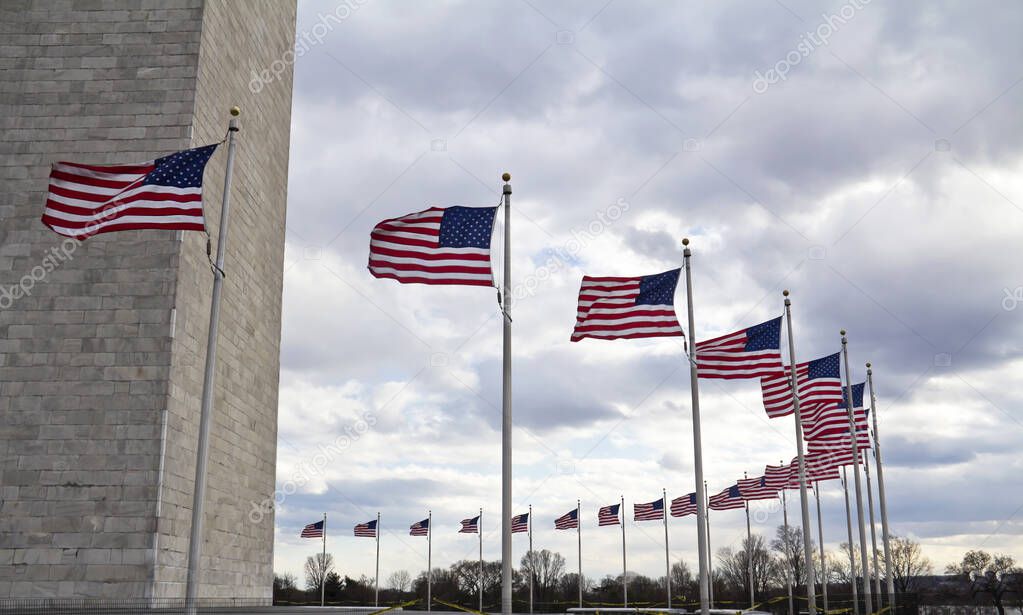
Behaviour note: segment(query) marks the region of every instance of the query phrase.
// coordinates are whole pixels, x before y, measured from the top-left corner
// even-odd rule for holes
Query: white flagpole
[[[502,615],[511,615],[513,610],[512,599],[512,543],[511,526],[512,504],[512,357],[512,333],[511,306],[512,302],[510,245],[511,241],[510,224],[510,212],[512,188],[510,183],[511,176],[507,172],[502,175],[503,182],[504,212],[504,275],[502,308],[504,317],[503,324],[503,371],[502,394],[502,559],[501,608]],[[482,589],[480,608],[482,612]],[[481,568],[481,589],[482,587],[482,566]]]
[[[872,557],[874,588],[874,594],[877,598],[878,606],[881,607],[882,595],[877,540],[874,513],[874,505],[870,472],[869,456],[863,453],[863,460],[867,491],[867,498],[872,551]]]
[[[236,106],[231,108],[227,140],[228,146],[221,215],[217,244],[217,252],[213,275],[213,284],[200,416],[199,437],[197,448],[186,582],[186,608],[189,614],[196,613],[200,578],[202,538],[211,417],[213,401],[218,330],[230,207],[231,184],[235,149],[235,135],[239,130],[237,117],[241,110]]]
[[[842,481],[844,492],[847,517],[847,535],[850,566],[852,597],[853,602],[851,611],[855,615],[858,611],[858,605],[859,601],[858,597],[857,576],[855,562],[851,517],[851,512],[848,487],[848,474],[844,465],[842,469],[843,476]]]
[[[859,467],[859,454],[852,400],[852,383],[850,379],[846,332],[842,329],[841,334],[842,351],[845,364],[845,373],[847,396],[847,407],[852,453],[854,457],[854,480],[860,549],[861,570],[864,581],[863,593],[866,615],[873,613],[869,571],[867,560],[866,532],[862,501],[862,491]]]
[[[577,534],[578,574],[579,596],[579,608],[583,608],[583,581],[582,570],[581,547],[581,507],[580,500],[577,499]]]
[[[746,517],[747,531],[747,542],[746,551],[748,566],[750,605],[751,611],[754,607],[755,603],[754,568],[752,548],[751,527],[749,509],[749,501],[744,499]],[[744,471],[744,478],[747,478],[747,473]]]
[[[884,553],[887,588],[889,599],[889,606],[893,613],[895,609],[895,593],[890,548],[890,538],[886,502],[881,451],[878,430],[876,401],[873,384],[871,363],[866,363],[873,427],[873,434],[874,450],[877,472],[879,499],[882,527],[882,538]]]
[[[788,290],[783,291],[788,337],[790,372],[790,379],[793,401],[799,478],[801,514],[804,554],[804,568],[806,575],[806,584],[809,615],[814,615],[816,610],[815,587],[815,575],[810,530],[809,508],[807,491],[801,414],[798,385],[797,362],[794,347],[794,337],[792,327],[791,304]]]
[[[821,508],[819,495],[820,483],[819,481],[814,484],[814,490],[817,509],[817,514],[819,541],[820,558],[821,564],[821,575],[820,575],[822,591],[823,607],[824,612],[828,613],[829,609],[828,588],[828,578],[827,565],[825,556]]]
[[[381,516],[378,510],[376,529],[376,561],[375,584],[375,598],[374,607],[379,606],[378,599],[379,601],[379,562],[380,544],[381,524],[380,522]]]
[[[624,504],[624,497],[622,494],[620,503],[621,519],[622,545],[623,575],[623,604],[626,609],[628,606],[628,592],[627,573],[626,550],[626,532],[625,530],[626,516]]]
[[[530,573],[529,586],[529,613],[533,613],[534,587],[534,580],[535,572],[534,568],[535,562],[533,555],[532,526],[533,517],[532,510],[532,506],[530,503],[527,521],[528,525]]]
[[[428,554],[427,595],[427,612],[432,611],[432,526],[432,510],[428,510],[428,531],[427,535],[428,541]]]
[[[321,607],[325,605],[325,584],[327,575],[326,558],[326,551],[325,551],[327,531],[327,513],[324,511],[323,524],[322,547],[322,560],[323,574],[321,582]]]
[[[482,508],[480,508],[478,528],[479,548],[479,611],[483,613],[484,574],[483,552],[482,541],[483,532],[482,521]],[[504,586],[502,586],[502,595],[504,590]]]
[[[706,488],[703,476],[702,442],[699,401],[698,370],[696,359],[696,346],[691,268],[691,252],[688,238],[684,238],[682,242],[684,247],[683,251],[686,282],[688,317],[688,335],[692,406],[694,451],[694,479],[696,484],[699,572],[700,607],[702,615],[709,615],[711,590],[709,572],[710,565],[709,538],[705,533],[707,518]]]
[[[705,528],[707,549],[708,579],[708,594],[709,608],[714,608],[714,591],[713,584],[711,538],[710,531],[709,508],[709,495],[706,495],[708,499],[704,502],[707,507],[706,522]],[[707,493],[706,483],[704,483],[704,492]]]
[[[788,598],[788,609],[789,615],[793,615],[792,573],[789,560],[789,526],[787,516],[786,488],[781,489],[783,508],[784,544],[786,551],[785,565],[786,569],[786,586]]]
[[[671,610],[672,601],[671,586],[671,582],[670,578],[671,570],[669,550],[668,519],[669,505],[666,496],[666,489],[662,488],[662,511],[664,524],[665,542],[666,579],[667,603],[667,608]]]

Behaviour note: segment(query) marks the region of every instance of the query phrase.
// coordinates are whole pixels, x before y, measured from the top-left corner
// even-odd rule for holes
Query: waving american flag
[[[429,532],[429,518],[427,518],[415,523],[410,526],[410,536],[427,536]]]
[[[377,537],[377,520],[372,520],[367,522],[358,524],[354,528],[354,536],[359,537]]]
[[[824,357],[796,365],[796,370],[801,412],[819,405],[829,406],[840,403],[842,399],[842,385],[840,375],[840,356],[838,352]],[[793,398],[790,383],[791,368],[785,367],[785,373],[767,377],[761,379],[761,385],[763,401],[767,415],[772,418],[786,416],[794,413]]]
[[[619,525],[619,514],[620,504],[615,504],[600,508],[598,514],[598,526]]]
[[[48,194],[41,222],[60,235],[80,239],[107,232],[142,229],[205,230],[202,202],[202,186],[204,169],[218,144],[178,152],[147,162],[123,165],[91,165],[68,162],[56,162],[51,170]]]
[[[778,497],[778,489],[769,486],[765,475],[760,477],[740,479],[736,482],[741,496],[745,500],[750,500],[773,499]]]
[[[634,504],[634,521],[655,520],[660,520],[664,518],[664,499],[662,498],[655,501],[647,503],[638,503]]]
[[[579,528],[579,522],[578,509],[575,509],[563,515],[555,520],[555,530],[574,529]]]
[[[741,496],[737,485],[733,485],[717,494],[710,497],[708,501],[710,510],[722,510],[739,509],[745,507],[745,502]]]
[[[680,517],[692,514],[698,514],[697,505],[696,492],[679,497],[672,500],[670,510],[671,516]]]
[[[461,527],[458,533],[479,533],[479,526],[480,516],[476,516],[476,517],[465,519],[461,521]]]
[[[657,274],[637,277],[603,277],[585,276],[580,287],[576,324],[570,340],[576,342],[585,338],[608,339],[624,339],[649,337],[682,336],[683,332],[675,314],[674,296],[681,269],[676,269]]]
[[[525,513],[511,517],[511,533],[520,533],[527,532],[529,528],[529,513]]]
[[[780,347],[781,317],[726,335],[696,343],[696,360],[699,378],[718,379],[738,379],[770,377],[785,373],[781,361]]]
[[[496,207],[479,208],[457,206],[445,208],[433,207],[423,211],[383,221],[377,224],[371,233],[369,261],[369,271],[374,277],[394,279],[402,283],[419,283],[423,284],[493,286],[490,247],[496,211]]]

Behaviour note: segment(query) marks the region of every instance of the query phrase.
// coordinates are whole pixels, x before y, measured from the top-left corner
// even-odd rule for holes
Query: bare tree
[[[784,574],[784,568],[787,567],[791,574],[791,581],[794,587],[801,587],[805,582],[805,569],[803,559],[803,538],[801,529],[790,525],[786,534],[786,527],[782,525],[777,527],[776,538],[771,541],[771,547],[778,555],[781,560],[782,574]],[[811,539],[811,549],[813,549],[813,543]]]
[[[911,539],[892,535],[890,540],[892,567],[892,578],[897,592],[903,593],[914,590],[914,577],[933,574],[933,566],[931,561],[922,554],[919,543]]]
[[[319,553],[314,556],[307,557],[305,564],[306,586],[308,590],[319,589],[329,573],[333,571],[334,566],[334,562],[332,554]]]
[[[718,563],[716,567],[728,585],[745,595],[749,593],[749,576],[750,557],[752,557],[753,573],[753,585],[756,592],[762,595],[766,592],[775,573],[775,563],[768,552],[764,538],[759,535],[754,535],[749,538],[743,538],[741,550],[734,551],[729,547],[721,548],[718,553]]]
[[[684,561],[680,561],[673,564],[671,568],[671,583],[672,593],[676,596],[681,596],[685,600],[692,596],[698,596],[699,589],[697,582],[690,569]]]
[[[541,599],[547,599],[551,591],[556,588],[565,568],[565,558],[557,552],[553,552],[546,549],[525,554],[521,561],[521,573],[528,584],[529,574],[533,574],[534,584],[534,594]]]
[[[412,579],[408,571],[404,570],[398,570],[389,575],[387,583],[390,588],[395,590],[402,594],[406,593],[411,586]]]
[[[946,573],[965,575],[971,580],[972,585],[971,590],[974,596],[981,594],[990,595],[993,604],[1001,615],[1005,614],[1003,599],[1011,590],[1010,581],[1019,574],[1023,574],[1023,570],[1015,566],[1015,560],[1011,556],[999,554],[993,556],[985,551],[977,550],[972,550],[965,553],[961,562],[951,564],[946,567]]]

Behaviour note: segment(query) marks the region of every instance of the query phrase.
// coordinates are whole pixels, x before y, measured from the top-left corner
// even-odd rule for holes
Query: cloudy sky
[[[514,498],[517,513],[535,509],[535,547],[558,550],[575,568],[575,536],[554,531],[552,520],[583,500],[583,574],[597,578],[620,571],[619,532],[595,525],[596,508],[624,497],[628,505],[693,491],[690,391],[680,339],[569,343],[581,275],[648,275],[681,265],[680,239],[692,239],[697,335],[704,339],[781,315],[783,288],[792,290],[796,351],[802,360],[838,351],[840,328],[848,329],[854,381],[873,361],[892,529],[917,538],[940,569],[971,547],[1023,555],[1023,394],[1013,387],[1021,356],[1023,193],[1021,54],[1023,11],[1005,4],[777,1],[735,3],[533,2],[357,3],[301,3],[298,31],[304,49],[295,66],[278,453],[278,487],[289,492],[277,509],[275,569],[297,573],[319,543],[296,537],[302,526],[329,512],[330,544],[344,574],[373,576],[373,542],[351,536],[352,525],[382,515],[381,579],[398,569],[425,569],[425,539],[408,537],[408,525],[434,511],[434,565],[475,557],[476,538],[457,534],[458,521],[484,508],[484,557],[499,557],[501,325],[494,291],[469,287],[424,287],[373,279],[365,269],[369,231],[377,221],[436,205],[496,205],[504,170],[513,173],[513,274],[525,293],[514,305]],[[755,381],[706,381],[701,389],[705,470],[712,493],[795,453],[792,421],[765,418]],[[629,570],[663,575],[663,535],[659,524],[629,522]],[[842,490],[831,483],[821,492],[828,549],[846,537]],[[712,546],[736,546],[746,530],[741,510],[712,514]],[[696,566],[694,518],[670,520],[672,557]],[[768,534],[782,521],[778,508],[758,507],[753,531]],[[798,524],[798,492],[790,492],[789,518]],[[626,211],[616,222],[599,222],[614,205]],[[525,536],[515,536],[516,561],[526,550]]]

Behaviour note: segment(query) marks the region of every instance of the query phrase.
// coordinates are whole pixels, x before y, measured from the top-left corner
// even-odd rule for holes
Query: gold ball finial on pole
[[[237,106],[232,106],[229,111],[231,115],[235,117],[239,116],[241,111],[239,107]]]
[[[688,246],[690,242],[688,238],[683,238],[682,243],[683,246]]]
[[[871,364],[872,363],[868,362],[867,361],[866,366],[868,369],[871,368]]]
[[[511,180],[511,177],[510,173],[506,172],[502,174],[502,177],[503,181],[507,182]]]
[[[846,331],[847,330],[843,329],[841,330],[840,331],[840,335],[844,336],[846,335]]]
[[[783,295],[784,297],[788,297],[790,293],[789,290],[785,289],[787,290],[783,290]]]

